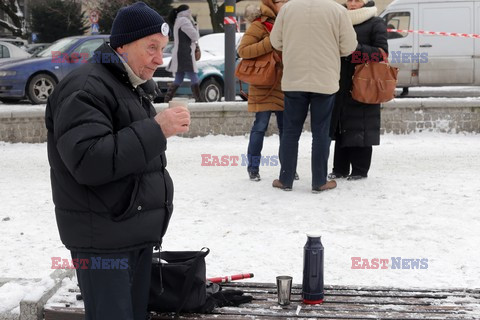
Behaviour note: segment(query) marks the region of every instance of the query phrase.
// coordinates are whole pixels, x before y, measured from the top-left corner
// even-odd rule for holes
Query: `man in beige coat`
[[[311,113],[312,149],[311,169],[312,173],[312,192],[318,192],[335,188],[337,183],[333,180],[327,182],[327,165],[330,145],[329,128],[335,94],[339,90],[340,67],[340,57],[350,55],[356,48],[357,44],[356,35],[349,17],[346,8],[331,0],[291,0],[285,4],[279,13],[270,36],[271,43],[274,48],[283,52],[284,71],[281,85],[285,95],[284,128],[280,149],[281,170],[279,179],[273,180],[273,186],[287,191],[291,190],[296,170],[298,151],[298,143],[309,108]]]

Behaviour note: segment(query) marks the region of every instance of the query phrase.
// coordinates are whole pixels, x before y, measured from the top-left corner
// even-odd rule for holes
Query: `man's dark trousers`
[[[88,268],[82,269],[82,262],[77,270],[77,276],[85,307],[85,320],[146,320],[152,260],[152,247],[119,253],[88,253],[72,251],[72,259],[89,259]]]
[[[335,98],[334,94],[329,95],[317,93],[296,91],[285,91],[284,118],[283,116],[284,125],[280,149],[280,155],[281,169],[279,179],[285,187],[292,187],[296,170],[298,153],[298,143],[306,117],[310,107],[311,119],[312,143],[312,157],[311,161],[312,179],[312,188],[320,187],[326,183],[328,159],[331,140],[329,134],[330,122]]]

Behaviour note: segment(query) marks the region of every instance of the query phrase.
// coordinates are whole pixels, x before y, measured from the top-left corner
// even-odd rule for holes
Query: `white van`
[[[456,85],[480,85],[480,39],[461,37],[419,34],[414,32],[388,32],[389,58],[391,64],[399,68],[398,81],[398,87],[427,86]],[[417,30],[440,32],[451,32],[471,34],[480,34],[480,1],[450,0],[394,0],[380,15],[386,22],[389,28],[401,30]]]

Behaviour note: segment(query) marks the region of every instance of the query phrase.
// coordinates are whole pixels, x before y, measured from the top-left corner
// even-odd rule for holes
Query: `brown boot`
[[[335,180],[329,180],[323,185],[319,187],[312,188],[312,193],[318,193],[329,190],[336,188],[337,185]]]
[[[168,88],[167,92],[164,97],[164,102],[167,103],[172,100],[176,92],[179,87],[179,86],[173,83],[168,87]]]
[[[201,102],[200,91],[200,89],[199,84],[195,84],[191,86],[191,88],[195,102]]]
[[[282,182],[278,179],[275,179],[272,183],[272,187],[281,189],[285,191],[290,191],[293,189],[290,187],[284,186]]]

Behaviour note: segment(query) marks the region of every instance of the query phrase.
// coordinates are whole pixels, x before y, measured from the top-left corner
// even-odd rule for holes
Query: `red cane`
[[[251,278],[255,277],[253,273],[246,273],[244,274],[239,274],[228,276],[220,277],[208,278],[207,280],[211,281],[213,283],[221,283],[230,282],[235,280],[239,280],[244,279]]]

